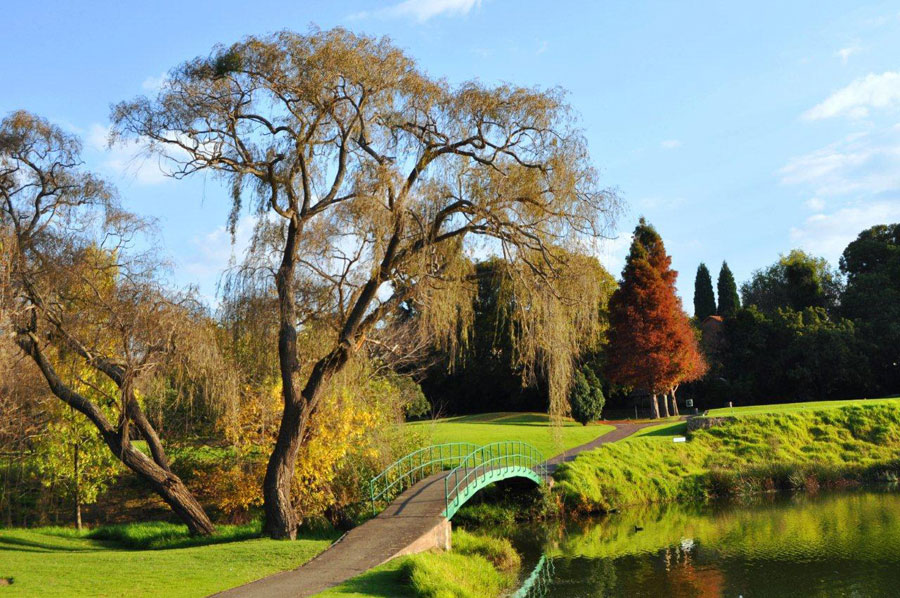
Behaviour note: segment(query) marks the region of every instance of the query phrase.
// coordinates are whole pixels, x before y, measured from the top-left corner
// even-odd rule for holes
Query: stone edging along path
[[[442,472],[426,478],[405,491],[377,516],[349,531],[327,549],[306,563],[295,569],[281,572],[214,595],[219,598],[300,598],[312,596],[399,556],[423,551],[436,546],[450,548],[450,522],[442,515],[445,505],[443,478],[447,472]],[[580,453],[629,436],[646,427],[660,425],[659,421],[613,424],[616,428],[590,442],[568,450],[546,461],[548,472],[552,474],[561,463],[571,461]]]

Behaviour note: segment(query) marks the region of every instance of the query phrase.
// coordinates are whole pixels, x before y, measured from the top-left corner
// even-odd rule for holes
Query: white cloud
[[[142,89],[155,92],[160,90],[165,82],[168,80],[168,74],[164,72],[157,76],[148,76],[142,83]]]
[[[790,234],[792,242],[799,247],[826,258],[835,263],[847,245],[863,230],[876,224],[900,222],[900,201],[895,200],[852,205],[844,207],[828,214],[819,213],[808,217],[801,226],[792,228]]]
[[[540,55],[544,53],[548,50],[549,46],[549,45],[548,41],[544,40],[540,44],[536,52],[537,55]]]
[[[664,149],[676,149],[682,145],[681,141],[676,139],[671,139],[669,140],[665,140],[660,143],[660,146]]]
[[[871,195],[900,190],[900,124],[872,133],[858,133],[807,154],[793,158],[779,172],[782,183],[806,185],[818,196],[831,196],[853,194],[867,194]]]
[[[817,197],[813,197],[805,202],[805,206],[812,211],[816,212],[820,212],[824,210],[825,206],[825,201]]]
[[[362,19],[372,17],[392,18],[409,17],[421,23],[439,15],[462,16],[467,14],[474,8],[480,7],[482,0],[405,0],[396,4],[374,11],[365,11],[351,15],[351,19]]]
[[[860,52],[861,48],[858,46],[855,45],[842,48],[835,52],[835,56],[841,59],[842,64],[847,64],[850,57],[851,56]]]
[[[101,164],[103,168],[121,177],[132,178],[142,185],[152,185],[162,183],[168,179],[160,164],[158,156],[148,156],[143,150],[143,145],[137,140],[121,141],[109,146],[110,127],[94,123],[90,128],[87,137],[87,142],[89,147],[102,155]]]
[[[183,277],[198,285],[204,293],[204,297],[211,306],[216,304],[216,297],[210,294],[216,288],[217,282],[225,270],[242,258],[250,244],[257,217],[246,215],[238,219],[233,242],[230,233],[225,226],[219,226],[207,233],[195,236],[190,243],[196,251],[181,262]]]
[[[878,75],[873,73],[858,79],[834,93],[822,102],[803,114],[803,118],[807,120],[817,120],[831,118],[844,115],[853,118],[865,118],[871,109],[887,109],[900,107],[900,72],[889,71]]]

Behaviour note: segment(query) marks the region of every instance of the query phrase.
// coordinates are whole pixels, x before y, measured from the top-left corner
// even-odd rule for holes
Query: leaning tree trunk
[[[42,351],[33,332],[23,332],[17,336],[16,341],[19,347],[33,359],[47,382],[52,393],[58,398],[87,417],[97,429],[112,452],[126,466],[145,480],[187,526],[192,534],[209,535],[216,529],[200,504],[178,476],[156,462],[133,446],[128,437],[127,426],[114,427],[96,405],[64,383]]]
[[[658,419],[660,416],[659,408],[657,400],[657,396],[655,393],[651,395],[651,417],[654,419]]]
[[[678,408],[675,391],[673,387],[670,392],[671,397],[672,411],[673,415],[677,416],[681,415]]]
[[[132,446],[130,442],[123,445],[119,437],[105,438],[108,445],[121,456],[123,463],[149,483],[152,488],[188,527],[191,534],[200,535],[207,535],[214,532],[215,528],[202,507],[191,492],[179,477],[173,473],[162,468],[143,453]]]

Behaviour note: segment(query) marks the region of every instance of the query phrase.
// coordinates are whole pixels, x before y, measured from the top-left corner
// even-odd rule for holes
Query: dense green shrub
[[[596,420],[600,419],[605,402],[600,381],[589,367],[584,367],[575,372],[569,398],[572,416],[575,420],[584,425]]]

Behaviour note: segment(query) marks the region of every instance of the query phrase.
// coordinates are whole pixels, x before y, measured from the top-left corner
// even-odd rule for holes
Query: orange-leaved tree
[[[651,397],[651,410],[654,418],[661,416],[656,395],[667,393],[687,376],[694,374],[699,366],[696,361],[699,356],[694,335],[675,290],[677,272],[671,269],[671,260],[657,231],[642,218],[635,230],[619,288],[612,295],[609,305],[610,326],[609,331],[610,348],[607,363],[607,376],[615,383],[649,393]],[[668,416],[668,403],[664,401],[664,408]]]

